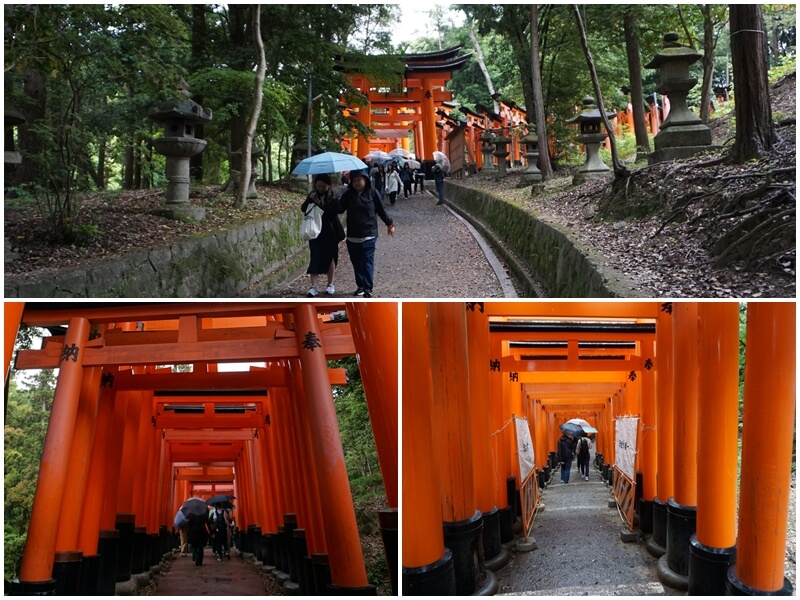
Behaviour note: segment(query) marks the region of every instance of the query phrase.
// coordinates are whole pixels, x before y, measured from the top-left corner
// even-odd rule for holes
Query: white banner
[[[635,481],[635,458],[637,451],[637,445],[638,417],[621,417],[616,420],[615,434],[616,451],[615,464],[630,480]]]
[[[520,476],[520,486],[525,481],[534,467],[534,451],[529,426],[527,419],[518,417],[514,417],[515,423]]]

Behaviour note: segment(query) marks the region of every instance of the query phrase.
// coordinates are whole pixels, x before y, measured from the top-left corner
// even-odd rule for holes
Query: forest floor
[[[578,187],[571,187],[572,169],[560,169],[539,194],[532,196],[530,186],[520,187],[521,169],[498,181],[492,172],[459,180],[459,184],[485,188],[536,213],[540,219],[570,228],[578,243],[603,256],[609,265],[637,285],[645,296],[664,298],[697,297],[796,297],[796,180],[796,78],[794,73],[772,86],[773,117],[778,124],[779,142],[768,158],[738,166],[712,155],[636,168],[626,182],[592,181]],[[190,202],[208,209],[204,222],[183,223],[150,214],[163,203],[163,189],[94,193],[81,198],[76,223],[84,238],[66,246],[49,243],[43,208],[30,197],[4,199],[5,273],[11,274],[67,268],[168,244],[181,237],[198,235],[269,217],[301,204],[303,194],[279,184],[259,185],[260,199],[251,200],[245,210],[234,210],[232,197],[221,193],[217,186],[195,186]],[[710,122],[714,143],[726,147],[734,138],[733,114]],[[754,222],[755,213],[763,215]]]

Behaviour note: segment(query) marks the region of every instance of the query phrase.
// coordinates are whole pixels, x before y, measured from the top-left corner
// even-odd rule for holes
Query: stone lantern
[[[507,164],[506,159],[510,154],[508,146],[511,143],[511,139],[502,134],[494,139],[494,143],[496,150],[492,153],[498,159],[498,169],[499,175],[503,176],[506,175]]]
[[[687,107],[687,94],[697,83],[697,79],[690,76],[689,66],[702,58],[702,54],[678,43],[679,35],[673,32],[665,34],[663,49],[644,67],[659,70],[659,81],[656,91],[669,97],[670,111],[654,140],[655,152],[648,157],[651,163],[689,157],[700,152],[711,149],[711,130]]]
[[[250,179],[246,194],[246,198],[259,198],[258,193],[255,185],[258,177],[258,160],[264,155],[264,151],[260,148],[253,146],[251,149],[251,168]],[[240,167],[242,159],[242,149],[231,153],[231,160],[233,165]],[[236,168],[234,171],[240,178],[240,171]],[[232,185],[230,191],[235,194],[235,186]]]
[[[168,181],[166,192],[166,204],[158,213],[171,218],[181,220],[198,221],[204,218],[205,208],[193,206],[189,203],[190,165],[190,158],[202,152],[206,145],[206,141],[195,137],[195,124],[211,121],[212,111],[187,98],[164,102],[149,112],[149,117],[156,122],[163,123],[163,137],[154,139],[153,144],[156,151],[166,157],[166,173]]]
[[[584,145],[586,150],[586,159],[584,163],[578,170],[573,178],[572,185],[580,185],[589,180],[603,178],[610,174],[612,170],[599,158],[599,147],[607,137],[607,133],[602,129],[603,121],[602,116],[594,98],[587,96],[582,101],[583,110],[571,119],[566,120],[566,123],[578,123],[580,127],[580,134],[575,139]],[[613,112],[605,112],[606,117],[610,119],[617,118]]]
[[[490,170],[494,168],[493,155],[494,150],[493,143],[495,136],[492,130],[486,129],[483,134],[479,139],[482,143],[481,152],[483,156],[483,170]]]
[[[527,168],[524,172],[522,178],[524,182],[532,184],[542,181],[542,175],[538,167],[539,150],[538,149],[538,137],[535,123],[528,123],[527,127],[528,131],[526,135],[521,138],[520,142],[526,145],[525,157],[527,162]]]

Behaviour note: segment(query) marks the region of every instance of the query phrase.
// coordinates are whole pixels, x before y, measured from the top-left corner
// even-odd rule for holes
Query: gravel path
[[[445,206],[436,206],[436,198],[430,191],[405,198],[400,197],[395,206],[387,205],[386,209],[394,220],[396,229],[394,237],[389,237],[383,224],[379,222],[380,233],[375,259],[374,298],[490,298],[517,297],[513,286],[492,252],[488,257],[468,226]],[[264,297],[304,297],[310,285],[304,268],[291,281],[271,290],[260,290],[257,285],[250,295]],[[336,297],[351,297],[356,287],[352,268],[345,243],[340,244],[340,257],[335,279]],[[490,261],[494,261],[503,281],[499,279]],[[320,280],[324,289],[325,279],[323,275]]]

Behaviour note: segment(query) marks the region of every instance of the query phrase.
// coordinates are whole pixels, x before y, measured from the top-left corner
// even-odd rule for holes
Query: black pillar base
[[[639,504],[640,524],[640,529],[643,534],[650,534],[653,530],[653,502],[641,499]]]
[[[80,550],[70,550],[55,552],[52,575],[56,582],[55,594],[59,596],[64,595],[77,595],[79,590],[82,553]]]
[[[288,573],[288,561],[285,549],[285,529],[283,525],[279,525],[277,534],[274,536],[275,556],[275,565],[276,569],[282,572]]]
[[[107,596],[111,596],[115,595],[116,570],[117,569],[119,545],[119,531],[115,530],[101,530],[99,534],[98,545],[98,552],[100,556],[98,589],[97,591],[98,595]]]
[[[679,505],[672,497],[667,503],[667,529],[666,560],[663,570],[659,563],[659,576],[662,583],[679,590],[688,590],[689,540],[696,530],[696,506]]]
[[[373,585],[369,585],[362,587],[351,587],[339,586],[332,584],[328,584],[328,595],[335,596],[377,596],[377,588]]]
[[[132,559],[134,543],[135,515],[127,513],[123,514],[121,513],[116,515],[115,529],[119,532],[119,541],[117,559],[116,578],[116,582],[122,582],[129,581],[131,577]]]
[[[412,568],[403,567],[402,572],[403,592],[404,596],[456,596],[456,586],[453,555],[449,549],[445,548],[444,555],[434,563],[420,567]]]
[[[306,534],[305,529],[298,528],[293,531],[292,546],[292,551],[295,557],[295,562],[297,565],[297,581],[300,595],[305,596],[309,594],[309,588],[307,578],[304,569],[304,558],[307,554]]]
[[[297,575],[297,565],[292,548],[293,531],[297,528],[297,515],[294,513],[288,513],[284,515],[285,547],[286,554],[288,561],[288,571],[284,570],[290,575],[290,580],[296,584],[298,580]]]
[[[666,536],[667,514],[667,504],[659,500],[656,496],[653,501],[653,532],[646,544],[646,548],[651,555],[658,558],[666,553]]]
[[[94,555],[86,556],[82,558],[80,574],[79,587],[78,595],[83,596],[93,596],[99,594],[99,585],[101,557],[98,553]]]
[[[8,595],[17,596],[52,596],[56,595],[55,591],[56,587],[56,579],[49,579],[51,580],[36,582],[22,582],[18,580],[7,582],[5,591]]]
[[[131,575],[140,574],[150,567],[146,565],[147,559],[147,533],[145,527],[135,527],[134,531],[131,570]]]
[[[688,578],[688,595],[713,596],[722,596],[726,594],[727,573],[729,567],[734,564],[736,553],[736,546],[725,548],[714,548],[705,546],[698,541],[695,535],[692,535],[690,541],[689,571]]]
[[[514,540],[514,534],[513,529],[514,517],[511,506],[499,510],[500,515],[501,543],[503,544],[512,543]]]
[[[610,472],[609,465],[605,463],[602,467],[602,477],[605,482],[609,481]]]
[[[452,550],[453,556],[457,595],[472,595],[475,589],[476,570],[475,566],[476,561],[475,557],[477,540],[482,528],[482,514],[477,509],[471,518],[456,522],[443,522],[443,529],[445,546]]]
[[[483,514],[483,543],[485,564],[487,569],[494,572],[498,571],[506,565],[510,558],[510,553],[501,545],[500,512],[495,505],[492,510]]]
[[[265,557],[264,564],[274,567],[276,565],[275,552],[275,533],[266,533],[264,537]]]
[[[773,591],[769,591],[759,590],[746,585],[737,578],[735,565],[728,568],[726,589],[727,595],[772,596],[791,596],[793,591],[793,587],[787,578],[784,577],[784,585],[779,590]]]
[[[397,570],[398,558],[398,511],[395,507],[378,510],[378,519],[390,578],[392,589],[392,595],[398,595],[398,574]]]
[[[480,574],[482,577],[478,580],[476,589],[473,593],[473,596],[492,596],[496,594],[499,588],[499,583],[495,574],[492,570],[487,570]]]
[[[312,570],[313,574],[314,588],[316,595],[328,595],[329,592],[328,587],[331,583],[331,574],[328,555],[325,553],[311,553],[312,563]]]

